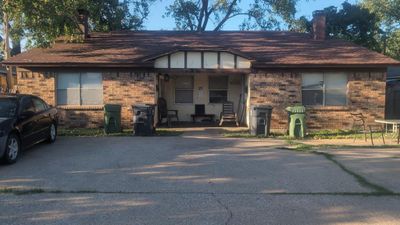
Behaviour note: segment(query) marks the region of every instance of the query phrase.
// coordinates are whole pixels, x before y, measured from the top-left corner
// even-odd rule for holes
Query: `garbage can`
[[[295,138],[303,138],[305,135],[306,126],[305,115],[306,110],[304,106],[293,106],[291,107],[287,107],[286,110],[288,111],[289,123],[289,136]]]
[[[121,105],[115,104],[108,104],[104,105],[104,127],[105,133],[114,133],[121,132]]]
[[[271,117],[273,107],[266,105],[253,105],[252,107],[251,105],[250,116],[250,133],[253,135],[261,135],[266,136],[266,137],[270,135],[270,131]]]
[[[154,119],[155,110],[155,106],[154,105],[142,104],[132,105],[133,113],[133,134],[136,136],[150,136],[155,134]]]

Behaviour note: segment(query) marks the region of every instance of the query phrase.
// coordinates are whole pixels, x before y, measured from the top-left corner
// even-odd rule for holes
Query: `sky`
[[[150,30],[172,30],[175,26],[174,20],[168,17],[162,18],[165,13],[165,8],[175,0],[163,0],[162,2],[158,1],[151,6],[150,10],[150,14],[145,24],[145,29]],[[304,15],[310,19],[313,11],[322,9],[329,6],[336,6],[340,8],[341,4],[346,0],[300,0],[297,6],[296,18]],[[237,17],[227,22],[222,30],[239,30],[239,24],[242,22],[243,18],[239,18]],[[249,4],[250,0],[242,0],[241,4],[245,6]],[[354,4],[358,0],[347,0],[347,2]]]
[[[162,17],[165,13],[165,8],[175,0],[163,0],[161,1],[157,1],[151,6],[150,10],[150,14],[147,20],[146,20],[144,29],[149,30],[172,30],[176,27],[173,19],[168,17]],[[339,8],[344,1],[346,1],[353,4],[358,2],[358,0],[299,0],[297,7],[296,19],[303,15],[311,19],[313,11],[322,9],[329,6],[336,6]],[[237,17],[230,20],[224,25],[223,30],[239,30],[239,24],[243,21],[243,17]],[[249,4],[250,0],[241,0],[241,5],[246,6]],[[23,49],[25,50],[26,40],[23,40],[21,44]]]

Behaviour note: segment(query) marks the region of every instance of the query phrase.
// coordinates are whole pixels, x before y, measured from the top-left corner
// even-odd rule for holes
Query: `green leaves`
[[[382,33],[380,43],[385,54],[394,58],[400,60],[400,0],[363,0],[361,4],[363,8],[367,9],[371,12],[375,14],[379,20],[380,27],[383,29]]]
[[[244,1],[243,3],[248,2],[247,7],[243,7],[240,0],[176,0],[166,8],[167,11],[165,15],[175,19],[176,29],[181,30],[203,31],[207,29],[211,29],[215,31],[222,29],[226,22],[235,17],[243,17],[243,22],[239,27],[242,29],[255,29],[259,28],[264,29],[271,29],[278,28],[281,21],[288,22],[292,20],[296,11],[295,7],[298,0],[260,0]]]
[[[117,30],[126,30],[139,29],[143,28],[143,23],[149,12],[149,4],[156,0],[124,0],[122,1],[116,0],[48,0],[12,0],[8,5],[2,7],[10,14],[12,33],[19,37],[14,39],[26,38],[28,47],[32,47],[36,46],[45,47],[50,46],[53,41],[61,36],[65,36],[67,40],[74,40],[78,33],[77,9],[83,8],[89,11],[90,15],[89,25],[92,31],[96,31],[105,32]]]
[[[379,42],[380,35],[379,18],[368,10],[358,5],[353,5],[345,1],[342,5],[342,9],[338,10],[338,8],[333,6],[324,9],[326,16],[326,31],[327,37],[349,40],[350,41],[376,51],[381,51],[381,46]],[[305,17],[302,17],[294,22],[292,29],[299,31],[305,31],[312,32],[312,21],[307,20]]]

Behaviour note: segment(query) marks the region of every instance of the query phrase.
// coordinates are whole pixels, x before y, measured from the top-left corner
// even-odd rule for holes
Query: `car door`
[[[50,112],[49,112],[47,104],[42,100],[36,97],[33,97],[32,100],[35,107],[35,109],[37,120],[37,132],[39,136],[38,139],[43,140],[47,138],[49,134],[49,129],[51,122]]]
[[[38,125],[37,124],[37,118],[34,105],[31,97],[27,96],[22,98],[20,103],[19,118],[19,124],[22,141],[23,146],[29,146],[37,142],[38,141],[37,132]]]

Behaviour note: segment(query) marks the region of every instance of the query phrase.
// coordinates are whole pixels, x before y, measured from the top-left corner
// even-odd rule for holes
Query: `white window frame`
[[[336,74],[341,74],[346,76],[346,80],[347,80],[345,88],[346,101],[345,104],[337,105],[327,105],[326,102],[326,94],[327,90],[341,90],[343,89],[335,88],[327,88],[326,81],[326,77],[329,76],[335,76],[335,73],[336,72],[323,72],[319,73],[302,73],[302,79],[303,81],[303,76],[309,74],[321,74],[323,83],[322,85],[322,96],[323,100],[321,105],[305,105],[308,106],[347,106],[348,104],[348,99],[347,95],[348,91],[348,73],[338,72]],[[303,96],[303,91],[321,90],[321,89],[305,88],[303,88],[303,83],[301,91]]]
[[[56,87],[56,99],[57,105],[64,106],[68,106],[72,104],[60,104],[59,101],[58,90],[67,90],[58,88],[58,82],[59,76],[68,76],[68,74],[79,74],[79,87],[78,87],[74,89],[78,89],[79,93],[79,104],[76,105],[78,106],[89,106],[92,104],[83,104],[82,95],[82,90],[88,89],[90,88],[83,88],[82,85],[82,75],[84,74],[91,73],[95,73],[101,76],[101,87],[97,88],[93,88],[94,90],[97,89],[100,91],[101,95],[101,103],[94,105],[103,105],[104,98],[103,97],[103,88],[102,73],[98,72],[67,72],[63,73],[58,73],[56,76],[56,81],[55,79]]]
[[[245,58],[234,53],[227,51],[178,51],[173,53],[167,54],[154,59],[154,67],[162,69],[207,69],[205,70],[214,69],[226,69],[230,70],[241,69],[247,70],[251,68],[251,63],[250,59]]]

